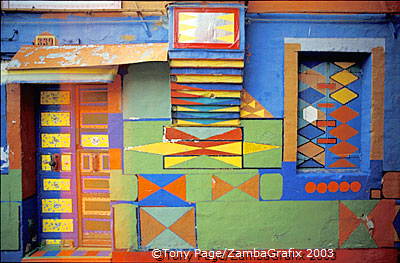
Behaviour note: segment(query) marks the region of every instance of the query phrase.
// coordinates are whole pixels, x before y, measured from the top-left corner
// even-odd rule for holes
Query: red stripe
[[[332,121],[321,120],[317,120],[317,126],[320,127],[336,127],[336,121],[332,120]]]
[[[320,89],[334,89],[336,87],[335,84],[331,83],[319,83],[318,85],[317,83],[317,88]]]
[[[318,140],[317,138],[317,143],[322,144],[336,144],[337,142],[336,138],[319,138]]]
[[[331,108],[335,107],[335,104],[333,103],[321,103],[317,104],[318,107],[323,108]]]
[[[177,84],[176,82],[172,82],[170,83],[171,85],[171,90],[205,90],[203,89],[190,86]]]

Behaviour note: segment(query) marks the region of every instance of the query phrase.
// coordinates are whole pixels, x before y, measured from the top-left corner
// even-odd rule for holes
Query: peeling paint
[[[21,62],[17,59],[13,59],[8,65],[7,68],[12,67],[13,67],[17,68],[21,66]]]
[[[9,155],[8,146],[4,146],[6,147],[0,147],[0,153],[1,157],[0,162],[0,170],[2,171],[6,171],[8,169],[9,165]]]
[[[129,44],[107,45],[85,45],[63,46],[24,46],[18,51],[9,65],[8,69],[28,69],[51,68],[69,67],[96,66],[127,64],[151,61],[167,61],[167,55],[168,43],[151,43],[149,44]]]

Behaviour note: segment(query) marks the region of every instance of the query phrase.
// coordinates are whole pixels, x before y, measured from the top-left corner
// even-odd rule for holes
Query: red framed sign
[[[235,8],[174,8],[174,48],[191,48],[214,49],[238,49],[240,45],[239,28],[239,9]]]

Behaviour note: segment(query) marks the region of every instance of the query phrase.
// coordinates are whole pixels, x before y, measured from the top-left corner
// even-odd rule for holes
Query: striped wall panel
[[[243,76],[243,70],[244,64],[243,60],[234,59],[187,59],[172,59],[170,62],[171,72],[171,97],[173,124],[179,126],[239,126],[241,95]]]

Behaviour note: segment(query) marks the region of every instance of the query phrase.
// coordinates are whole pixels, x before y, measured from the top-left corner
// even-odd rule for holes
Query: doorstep
[[[75,248],[77,249],[49,250],[39,250],[26,257],[22,258],[22,262],[111,262],[112,252],[111,250],[98,250],[91,248]]]

